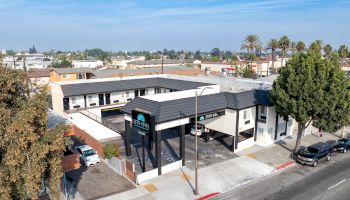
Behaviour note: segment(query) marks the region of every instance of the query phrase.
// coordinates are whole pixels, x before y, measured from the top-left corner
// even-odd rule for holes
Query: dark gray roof
[[[64,96],[68,97],[69,96],[74,96],[88,94],[93,94],[111,92],[139,89],[157,87],[172,89],[179,90],[185,90],[194,89],[201,86],[205,86],[210,84],[205,83],[188,81],[179,80],[166,78],[145,78],[141,79],[137,79],[121,80],[98,82],[81,83],[61,85]]]
[[[270,106],[270,102],[267,96],[270,91],[262,90],[253,90],[237,93],[231,93],[225,92],[208,95],[200,96],[198,98],[198,113],[201,114],[222,110],[228,108],[237,110],[246,108],[258,105]],[[186,117],[190,117],[195,115],[195,97],[186,98],[159,102],[139,97],[137,97],[122,108],[123,113],[131,114],[132,110],[137,108],[141,108],[150,112],[155,116],[156,123],[159,123],[178,119]]]

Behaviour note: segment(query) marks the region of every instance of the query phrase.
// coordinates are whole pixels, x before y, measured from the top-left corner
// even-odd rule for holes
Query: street
[[[247,199],[262,200],[309,200],[313,199],[315,200],[330,199],[334,200],[341,199],[350,199],[350,154],[334,153],[331,162],[324,161],[317,166],[316,168],[308,166],[297,165],[274,175],[275,176],[268,177],[234,190],[221,194],[211,199],[243,200]]]

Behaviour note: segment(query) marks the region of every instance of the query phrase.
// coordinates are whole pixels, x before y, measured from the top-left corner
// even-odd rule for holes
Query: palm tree
[[[345,60],[349,54],[349,50],[347,46],[345,45],[341,45],[339,49],[338,48],[338,53],[340,57],[342,60],[342,65],[346,64],[345,63]]]
[[[288,36],[282,36],[279,41],[279,47],[282,51],[282,61],[281,66],[283,65],[284,57],[287,52],[287,51],[290,47],[290,42],[291,44],[290,38],[289,40]]]
[[[248,52],[250,60],[250,65],[252,68],[253,56],[253,55],[256,56],[256,51],[258,51],[262,49],[262,45],[260,39],[257,35],[251,34],[246,36],[241,47],[241,50],[246,49]]]
[[[292,55],[295,53],[296,49],[296,42],[291,42],[290,45],[290,50],[292,51]]]
[[[302,52],[305,51],[305,43],[303,41],[299,41],[296,45],[296,48],[298,52]]]
[[[316,41],[312,42],[309,48],[309,51],[317,54],[321,54],[322,52],[323,45],[323,41],[321,40],[314,40]]]
[[[279,43],[277,39],[271,39],[267,44],[266,49],[271,50],[272,62],[272,73],[275,73],[275,68],[274,64],[275,60],[275,55],[276,51],[279,47]]]
[[[328,44],[324,46],[323,50],[326,57],[327,57],[331,54],[333,50],[331,45],[329,44]]]

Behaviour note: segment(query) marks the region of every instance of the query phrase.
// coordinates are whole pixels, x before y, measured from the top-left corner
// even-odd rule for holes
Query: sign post
[[[150,112],[140,109],[134,109],[136,110],[132,110],[132,126],[137,129],[138,129],[138,132],[141,136],[142,156],[142,172],[145,172],[145,136],[149,136],[149,145],[151,145],[151,141],[150,141],[152,134],[155,129],[155,118]]]

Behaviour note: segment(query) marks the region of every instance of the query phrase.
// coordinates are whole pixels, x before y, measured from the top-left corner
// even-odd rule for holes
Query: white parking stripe
[[[343,180],[328,188],[327,190],[328,190],[332,189],[341,184],[345,182],[346,180],[347,179],[343,179]]]

